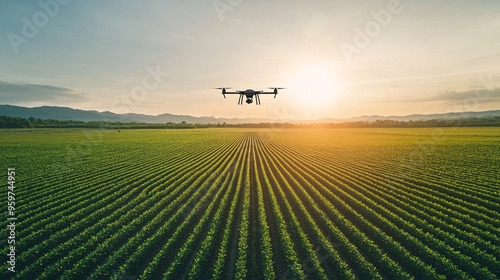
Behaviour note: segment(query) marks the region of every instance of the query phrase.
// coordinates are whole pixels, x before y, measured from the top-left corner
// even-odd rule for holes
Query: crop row
[[[424,164],[405,165],[407,161],[399,160],[410,148],[405,141],[394,140],[394,146],[372,139],[388,137],[365,134],[366,140],[359,140],[348,132],[339,132],[340,141],[327,132],[312,131],[314,138],[292,131],[275,132],[271,134],[239,130],[208,130],[201,132],[126,132],[135,137],[124,138],[115,134],[106,134],[103,141],[82,153],[78,161],[61,174],[49,174],[40,180],[29,178],[24,182],[33,184],[32,192],[20,188],[23,206],[18,213],[23,222],[19,230],[20,241],[17,279],[251,279],[498,279],[500,275],[500,239],[497,188],[487,186],[496,179],[489,177],[491,170],[485,171],[481,180],[471,182],[472,174],[456,177],[457,171],[444,168],[435,173]],[[26,152],[34,153],[43,164],[65,155],[49,142],[39,142],[54,154],[26,148]],[[453,161],[444,154],[437,159],[422,157],[432,166]],[[476,170],[489,161],[485,156],[470,165]],[[448,149],[436,144],[435,151]],[[68,143],[78,136],[68,135]]]

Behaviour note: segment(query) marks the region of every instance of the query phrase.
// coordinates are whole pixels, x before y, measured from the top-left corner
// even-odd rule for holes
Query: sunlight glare
[[[301,69],[290,83],[290,88],[294,95],[299,108],[303,111],[304,115],[311,117],[321,117],[326,115],[331,109],[338,96],[338,83],[334,72],[328,64],[318,64],[316,65],[310,65]]]

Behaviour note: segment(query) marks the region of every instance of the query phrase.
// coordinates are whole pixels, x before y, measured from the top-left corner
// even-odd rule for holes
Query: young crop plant
[[[15,213],[20,222],[16,227],[16,275],[6,269],[0,270],[0,279],[335,279],[500,279],[500,236],[499,159],[496,153],[500,146],[495,128],[455,128],[446,139],[435,141],[422,153],[422,144],[433,129],[378,128],[326,129],[304,128],[274,130],[228,127],[184,130],[124,129],[119,133],[103,132],[99,145],[80,146],[85,135],[78,129],[53,129],[19,131],[1,130],[2,156],[16,171]],[[7,228],[9,221],[0,218],[0,227]]]

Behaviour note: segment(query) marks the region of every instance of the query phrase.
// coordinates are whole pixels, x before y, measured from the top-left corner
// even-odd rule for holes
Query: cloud
[[[0,99],[1,103],[6,104],[32,103],[37,102],[64,103],[78,102],[86,99],[85,94],[70,88],[46,85],[23,83],[11,83],[3,81],[0,81]]]
[[[482,100],[486,102],[491,102],[500,101],[500,88],[490,89],[492,90],[479,87],[475,88],[471,88],[470,90],[457,92],[458,91],[447,91],[441,92],[432,96],[420,99],[415,101],[437,101],[452,102],[463,101],[473,99],[477,99]]]
[[[477,102],[485,104],[500,104],[500,88],[496,88],[488,89],[482,86],[475,86],[463,91],[444,91],[430,95],[420,96],[422,97],[417,97],[414,95],[408,95],[404,98],[393,99],[391,100],[367,101],[364,103],[410,103],[431,102],[452,105],[468,103],[473,102]]]

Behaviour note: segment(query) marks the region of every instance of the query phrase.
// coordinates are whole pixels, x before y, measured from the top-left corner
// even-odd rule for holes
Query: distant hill
[[[491,117],[500,116],[500,110],[489,110],[491,111],[469,112],[464,112],[458,113],[454,112],[437,114],[415,114],[403,116],[382,116],[376,115],[366,116],[362,116],[339,120],[340,119],[322,119],[321,122],[339,122],[350,121],[348,122],[357,121],[368,121],[385,120],[408,121],[412,120],[415,121],[422,121],[435,119],[437,120],[454,119],[475,117],[476,118]]]
[[[102,112],[87,110],[74,109],[66,107],[46,106],[30,108],[10,105],[0,105],[0,115],[13,117],[49,119],[59,120],[92,121],[127,122],[146,123],[182,123],[180,122],[205,124],[212,123],[223,123],[232,124],[249,123],[276,122],[276,120],[263,118],[216,118],[211,116],[197,117],[186,115],[162,114],[156,116],[130,113],[126,114],[118,114],[106,111]],[[457,113],[431,114],[419,114],[404,116],[380,116],[376,115],[370,116],[363,116],[344,119],[333,119],[327,118],[316,120],[296,120],[296,122],[311,123],[315,122],[320,123],[334,123],[360,121],[391,120],[403,121],[416,120],[445,119],[454,119],[468,117],[479,117],[500,116],[500,110],[492,110],[492,111]]]
[[[184,121],[187,123],[197,123],[204,124],[213,123],[221,123],[225,122],[229,124],[250,123],[256,123],[273,121],[268,119],[250,118],[237,119],[208,117],[197,117],[186,115],[163,114],[155,116],[150,115],[129,113],[127,114],[118,114],[107,111],[101,112],[90,110],[86,110],[74,109],[66,107],[46,106],[30,108],[10,105],[0,105],[0,115],[6,116],[27,118],[31,117],[43,119],[66,120],[87,121],[99,121],[120,122],[129,123],[133,122],[140,123],[180,123]]]

